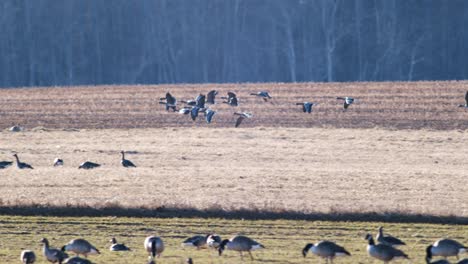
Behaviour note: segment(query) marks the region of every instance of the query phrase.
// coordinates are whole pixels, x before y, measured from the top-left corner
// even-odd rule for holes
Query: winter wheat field
[[[216,232],[225,237],[241,232],[266,245],[265,250],[254,253],[257,263],[292,263],[317,262],[316,257],[309,256],[304,260],[300,252],[305,243],[328,239],[344,245],[354,255],[336,262],[343,263],[375,263],[365,252],[364,234],[383,224],[391,234],[400,236],[409,245],[403,249],[413,258],[412,263],[423,263],[424,247],[440,237],[452,237],[468,245],[468,170],[466,146],[468,139],[468,110],[457,106],[463,104],[468,82],[434,82],[394,83],[291,84],[271,83],[255,84],[65,87],[0,90],[0,160],[13,160],[12,154],[17,153],[21,160],[32,165],[35,170],[20,170],[13,166],[0,171],[0,259],[2,263],[18,263],[21,249],[32,249],[40,256],[40,237],[48,237],[57,248],[73,238],[86,237],[102,250],[102,255],[89,257],[96,263],[144,263],[147,256],[141,245],[146,235],[160,235],[168,244],[167,251],[157,263],[183,263],[186,257],[192,256],[195,263],[237,263],[241,260],[236,253],[228,252],[219,258],[213,251],[181,248],[182,239],[192,235]],[[214,89],[219,92],[216,104],[210,107],[217,111],[210,125],[205,122],[202,114],[194,123],[189,116],[167,111],[158,102],[169,90],[178,100],[188,100]],[[130,254],[110,254],[107,241],[113,235],[135,248]],[[241,102],[237,108],[221,103],[227,91],[236,92]],[[121,149],[138,167],[127,170],[119,165]],[[234,112],[251,112],[253,116],[236,129]],[[357,101],[345,112],[337,96],[353,96]],[[87,159],[103,165],[93,170],[77,170],[78,165]],[[312,114],[305,114],[295,102],[316,101]],[[273,98],[269,103],[248,94],[262,90],[268,90]],[[53,167],[52,162],[57,156],[65,161],[64,167]],[[25,128],[23,132],[10,132],[7,128],[15,124]],[[38,256],[38,263],[47,263],[43,257]]]

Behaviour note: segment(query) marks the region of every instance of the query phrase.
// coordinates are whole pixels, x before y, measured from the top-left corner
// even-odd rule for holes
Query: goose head
[[[314,245],[310,243],[308,243],[304,248],[302,251],[302,253],[304,257],[305,258],[308,252]]]

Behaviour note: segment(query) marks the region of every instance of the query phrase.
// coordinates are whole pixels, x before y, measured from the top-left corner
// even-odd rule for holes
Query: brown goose
[[[266,102],[269,101],[267,100],[272,98],[267,91],[261,91],[257,93],[252,93],[249,95],[254,95],[261,98]]]
[[[240,235],[237,235],[228,240],[228,239],[223,240],[220,245],[218,249],[219,255],[221,256],[224,250],[227,249],[237,251],[241,254],[241,259],[243,259],[243,252],[246,251],[248,252],[252,260],[254,259],[251,253],[251,251],[260,249],[265,248],[263,245],[253,240],[248,237]]]
[[[335,257],[342,256],[351,256],[351,254],[342,247],[332,242],[328,241],[321,241],[316,244],[310,244],[310,243],[306,245],[302,252],[304,257],[306,257],[308,251],[310,251],[314,254],[321,257],[326,259],[327,264],[329,259],[330,260],[332,264],[333,264],[333,260]]]
[[[338,97],[335,99],[342,100],[344,101],[343,107],[345,112],[347,110],[350,105],[354,103],[355,99],[351,97]]]

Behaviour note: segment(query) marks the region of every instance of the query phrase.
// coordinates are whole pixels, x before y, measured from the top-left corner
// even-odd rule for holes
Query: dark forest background
[[[357,81],[428,80],[466,79],[468,74],[468,1],[464,0],[140,0],[65,0],[1,0],[0,5],[0,87],[101,84],[196,83],[246,82]]]

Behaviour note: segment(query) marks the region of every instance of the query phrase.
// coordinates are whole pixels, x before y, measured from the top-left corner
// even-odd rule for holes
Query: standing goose
[[[205,248],[207,245],[207,238],[210,236],[208,235],[205,236],[201,235],[197,235],[187,239],[182,242],[182,246],[196,247],[198,249]]]
[[[18,168],[21,169],[32,169],[34,168],[30,165],[26,163],[22,162],[20,162],[20,161],[17,154],[12,155],[16,158],[16,163]]]
[[[465,104],[460,104],[459,107],[461,107],[468,108],[468,90],[465,95]]]
[[[330,260],[332,264],[333,264],[333,260],[335,257],[342,256],[351,256],[351,254],[342,247],[332,242],[328,241],[320,241],[320,242],[316,244],[312,244],[310,243],[306,245],[302,252],[302,253],[305,259],[307,253],[309,250],[314,254],[321,257],[326,259],[327,264],[329,259]]]
[[[211,104],[215,104],[215,98],[218,93],[216,90],[211,90],[207,95],[206,103]]]
[[[78,256],[81,254],[85,256],[87,258],[88,255],[95,254],[100,254],[99,250],[86,240],[84,239],[75,239],[73,240],[72,240],[67,244],[62,247],[62,251],[70,251],[74,252]]]
[[[205,119],[208,124],[210,124],[214,115],[216,114],[216,111],[209,109],[208,109],[204,112],[205,114]]]
[[[228,240],[228,239],[223,240],[220,245],[218,249],[219,255],[221,256],[224,250],[227,249],[237,251],[240,253],[241,257],[242,261],[243,259],[243,252],[246,251],[248,252],[252,260],[254,260],[253,255],[252,257],[251,251],[254,250],[265,248],[264,246],[248,237],[240,235],[237,235]]]
[[[451,239],[441,239],[426,248],[426,257],[432,258],[432,256],[441,256],[445,258],[446,258],[450,256],[455,256],[458,260],[458,255],[464,252],[467,252],[468,248],[456,241]]]
[[[208,246],[208,247],[218,249],[220,245],[222,241],[222,240],[220,236],[216,234],[211,234],[207,237],[206,242]]]
[[[269,101],[267,100],[272,98],[267,91],[261,91],[257,93],[252,93],[249,95],[254,95],[259,97],[263,99],[265,102]]]
[[[79,165],[78,169],[91,169],[96,168],[102,165],[100,165],[100,164],[88,161],[81,163],[80,166]]]
[[[161,254],[164,250],[164,244],[161,238],[156,236],[150,236],[146,238],[144,242],[144,246],[147,252],[150,253],[152,258],[153,258],[156,256],[160,257]]]
[[[237,128],[242,122],[245,118],[251,118],[253,115],[250,113],[243,112],[241,113],[236,112],[235,114],[234,112],[234,115],[238,115],[239,116],[236,121],[235,127]]]
[[[376,239],[380,244],[384,244],[389,246],[396,247],[404,245],[406,245],[404,242],[397,238],[390,235],[384,235],[383,232],[383,227],[379,227],[377,237],[376,235]]]
[[[122,156],[121,161],[122,166],[127,168],[130,167],[136,167],[133,162],[132,162],[129,160],[125,159],[125,153],[123,150],[120,152]]]
[[[43,248],[42,252],[44,256],[49,262],[53,263],[57,263],[61,264],[65,259],[69,257],[66,253],[58,249],[52,248],[49,247],[49,242],[46,238],[42,238],[40,242],[43,244]]]
[[[67,264],[93,264],[92,262],[86,259],[84,259],[76,256],[71,258],[66,259],[64,263]]]
[[[306,113],[310,113],[312,112],[312,108],[313,106],[318,104],[319,103],[304,102],[302,103],[296,103],[296,105],[302,105],[303,112]]]
[[[33,251],[29,250],[24,250],[21,252],[20,259],[23,264],[33,264],[35,262],[36,258],[35,253]]]
[[[384,262],[385,264],[396,259],[402,258],[407,259],[409,259],[407,255],[402,251],[393,247],[387,245],[381,244],[375,245],[374,239],[373,238],[371,234],[367,234],[365,238],[368,242],[367,251],[369,255]]]
[[[344,105],[343,103],[344,110],[348,110],[347,109],[350,105],[354,103],[355,99],[351,97],[337,97],[338,100],[344,100]]]
[[[64,163],[62,159],[58,158],[55,158],[53,164],[54,167],[61,166],[63,166]]]
[[[231,106],[237,107],[238,105],[238,99],[235,93],[231,92],[228,92],[228,97],[221,97],[221,99],[225,99],[228,101],[223,101],[223,103],[229,104]]]
[[[164,98],[160,98],[160,104],[164,104],[166,108],[166,111],[170,111],[168,110],[171,109],[175,112],[176,111],[176,107],[177,101],[175,97],[173,96],[168,92],[167,92],[165,97]]]
[[[110,241],[112,244],[109,249],[111,251],[131,251],[131,249],[126,246],[122,243],[117,243],[117,241],[115,237],[112,237],[112,239]]]

